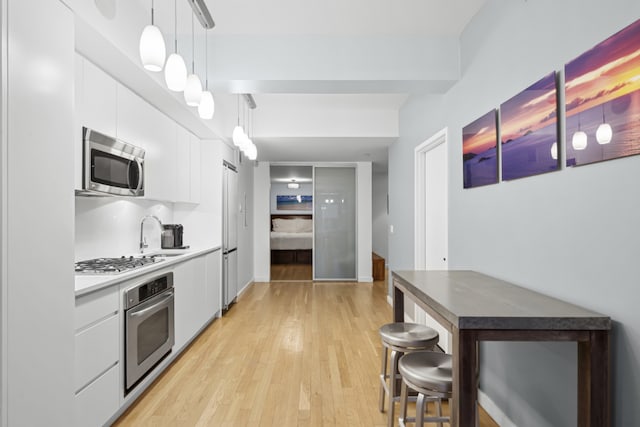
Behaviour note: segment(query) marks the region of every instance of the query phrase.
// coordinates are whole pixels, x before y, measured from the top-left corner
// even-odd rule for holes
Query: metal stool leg
[[[395,405],[394,405],[396,398],[397,394],[397,377],[396,372],[398,372],[398,365],[399,359],[404,354],[395,350],[392,350],[391,355],[390,370],[389,377],[390,379],[389,396],[388,427],[394,427],[395,418],[394,420]]]
[[[425,395],[422,393],[418,393],[417,399],[416,402],[416,424],[415,422],[416,427],[423,427],[424,425],[425,400]]]
[[[405,423],[407,420],[407,414],[408,392],[408,388],[404,380],[401,385],[401,395],[400,400],[401,404],[400,408],[399,427],[405,427]]]
[[[380,385],[379,408],[380,412],[384,412],[384,405],[386,389],[385,389],[387,377],[387,366],[388,348],[383,345],[380,380],[381,384]]]
[[[436,416],[438,417],[442,417],[442,404],[440,399],[439,399],[435,402],[434,402],[436,409]],[[443,427],[443,423],[439,421],[438,426],[439,427]]]

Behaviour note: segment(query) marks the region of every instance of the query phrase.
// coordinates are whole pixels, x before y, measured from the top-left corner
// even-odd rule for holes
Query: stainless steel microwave
[[[83,190],[80,194],[134,196],[144,196],[144,161],[145,153],[143,149],[108,136],[83,126]]]

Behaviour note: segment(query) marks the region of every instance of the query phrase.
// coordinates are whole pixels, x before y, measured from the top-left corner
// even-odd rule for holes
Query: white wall
[[[273,214],[307,214],[312,215],[314,210],[277,210],[276,195],[313,195],[313,183],[300,183],[300,187],[297,189],[289,189],[286,183],[272,183],[270,191],[270,212]]]
[[[254,172],[254,210],[253,214],[254,218],[254,257],[255,281],[260,282],[268,282],[270,279],[270,218],[269,213],[270,207],[270,166],[269,162],[259,162]]]
[[[388,183],[388,174],[386,173],[374,173],[372,177],[372,251],[386,259],[388,251],[388,216],[387,205]]]
[[[640,3],[634,0],[590,1],[581,0],[516,2],[505,0],[490,0],[466,29],[461,40],[462,78],[445,96],[415,96],[401,110],[399,141],[390,148],[389,173],[391,203],[390,222],[396,229],[390,237],[390,269],[412,268],[413,259],[413,167],[413,148],[445,126],[449,129],[449,264],[451,268],[477,270],[609,315],[614,321],[612,340],[612,409],[614,426],[640,425],[637,403],[640,399],[640,368],[635,355],[640,354],[639,318],[636,303],[640,298],[637,286],[640,228],[635,225],[640,214],[640,156],[601,163],[469,190],[462,189],[462,141],[461,128],[553,70],[562,70],[565,63],[624,27],[640,16]],[[576,426],[576,344],[489,343],[481,346],[481,388],[517,426]]]
[[[373,281],[372,272],[372,167],[371,162],[358,162],[356,172],[357,204],[357,276],[359,282],[369,282]]]
[[[2,133],[3,254],[2,273],[2,403],[0,424],[7,426],[73,425],[74,332],[73,241],[73,142],[74,138],[73,117],[74,108],[73,85],[74,56],[73,43],[73,14],[58,1],[44,0],[2,0]]]

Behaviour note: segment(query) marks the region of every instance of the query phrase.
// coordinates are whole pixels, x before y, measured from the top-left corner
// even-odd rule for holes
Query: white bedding
[[[298,232],[294,233],[290,232],[285,232],[271,231],[271,250],[287,250],[308,249],[312,249],[312,232]]]

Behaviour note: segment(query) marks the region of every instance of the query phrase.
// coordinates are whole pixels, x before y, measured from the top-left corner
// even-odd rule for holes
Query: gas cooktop
[[[119,258],[99,258],[81,261],[75,263],[75,274],[117,274],[143,267],[150,264],[163,261],[164,259],[159,257],[142,255],[143,256],[131,256],[127,257],[123,256]]]

